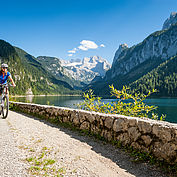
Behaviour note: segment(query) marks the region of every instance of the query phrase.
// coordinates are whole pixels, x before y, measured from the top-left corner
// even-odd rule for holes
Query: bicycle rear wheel
[[[9,109],[9,100],[8,96],[4,96],[3,99],[2,113],[2,115],[4,119],[7,118]]]

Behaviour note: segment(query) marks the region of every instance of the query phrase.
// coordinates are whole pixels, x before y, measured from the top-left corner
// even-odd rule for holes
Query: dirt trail
[[[161,177],[165,175],[144,163],[139,164],[132,162],[130,157],[120,150],[109,144],[105,144],[102,142],[91,137],[83,136],[79,135],[79,133],[71,131],[62,127],[58,127],[49,123],[30,116],[25,115],[10,111],[8,118],[6,120],[0,119],[0,130],[3,129],[0,133],[1,138],[0,143],[0,177],[5,175],[2,169],[6,166],[9,170],[9,176],[24,176],[28,173],[28,176],[63,176],[76,177],[80,176],[85,177],[130,177],[134,176],[141,177],[154,177],[156,176]],[[7,144],[9,151],[11,152],[10,157],[14,156],[14,160],[22,164],[13,166],[15,170],[11,170],[11,164],[2,164],[2,159],[1,155],[5,152],[3,143]],[[11,159],[7,159],[7,161],[11,161]],[[9,143],[6,143],[7,139]],[[14,143],[11,145],[11,141]]]

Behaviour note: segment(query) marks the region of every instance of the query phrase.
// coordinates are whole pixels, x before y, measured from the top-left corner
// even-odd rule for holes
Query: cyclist
[[[7,79],[9,78],[14,88],[16,86],[11,76],[10,72],[7,71],[8,67],[8,65],[4,63],[1,65],[0,78],[0,84],[6,84],[7,83]],[[1,91],[0,95],[2,93],[2,89]]]

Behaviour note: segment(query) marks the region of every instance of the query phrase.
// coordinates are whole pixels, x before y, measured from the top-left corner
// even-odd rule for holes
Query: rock
[[[69,117],[67,116],[63,116],[63,122],[65,123],[69,122]]]
[[[100,76],[103,77],[108,69],[110,69],[111,65],[104,59],[98,56],[94,56],[90,57],[84,57],[82,63],[81,60],[77,61],[67,62],[63,60],[61,60],[61,64],[64,68],[65,72],[64,74],[71,78],[73,78],[76,80],[77,80],[88,83],[89,82],[91,82],[96,76]]]
[[[155,141],[153,148],[154,155],[159,159],[161,160],[165,159],[167,161],[171,164],[174,164],[175,163],[174,159],[176,159],[177,155],[176,151],[177,149],[177,145],[172,144],[168,143],[162,144],[164,143],[156,142]]]
[[[93,132],[95,134],[100,134],[101,131],[98,127],[98,126],[91,124],[91,132]]]
[[[85,113],[84,112],[80,112],[79,115],[79,119],[81,123],[85,121],[86,119]]]
[[[100,117],[100,124],[103,128],[104,125],[105,117],[101,116]]]
[[[85,130],[89,130],[90,129],[90,125],[89,122],[85,121],[80,125],[80,129]]]
[[[144,41],[134,46],[129,48],[125,45],[124,46],[120,45],[119,49],[116,51],[111,69],[107,72],[106,71],[105,77],[104,77],[102,82],[104,82],[116,79],[117,77],[126,78],[128,77],[133,78],[139,76],[140,71],[143,73],[144,72],[149,72],[148,70],[144,69],[139,71],[139,72],[130,73],[133,69],[140,67],[141,68],[144,63],[149,61],[149,65],[152,68],[157,66],[159,61],[157,60],[161,59],[163,61],[168,59],[171,57],[175,56],[177,52],[176,42],[177,38],[177,25],[172,26],[174,27],[168,28],[173,25],[171,24],[177,23],[177,12],[173,13],[168,21],[168,26],[166,21],[164,24],[164,28],[168,27],[167,28],[169,29],[161,32],[159,32],[153,33],[147,37]],[[153,62],[151,62],[152,60],[153,58]]]
[[[110,128],[108,129],[112,129],[114,120],[115,119],[111,117],[107,117],[109,118],[106,118],[104,123],[105,127]]]
[[[113,138],[111,131],[105,130],[104,136],[106,140],[107,139],[109,141],[111,141]]]
[[[118,49],[115,54],[113,61],[113,65],[115,63],[118,58],[119,58],[120,54],[122,54],[124,50],[128,48],[128,45],[126,44],[120,44]]]
[[[121,133],[121,134],[117,136],[117,140],[121,142],[123,146],[124,145],[129,145],[131,142],[131,140],[127,132],[125,133]]]
[[[78,113],[74,112],[76,113],[72,113],[72,115],[71,113],[72,121],[77,127],[80,123],[79,117]]]
[[[131,145],[134,149],[141,150],[141,146],[136,142],[133,142]]]
[[[146,147],[150,145],[152,141],[151,137],[148,135],[145,135],[141,136],[141,138],[144,142],[146,146]]]
[[[130,118],[129,121],[129,126],[135,127],[136,125],[137,127],[137,119],[133,118]]]
[[[141,132],[146,133],[151,133],[152,129],[152,126],[150,122],[142,120],[139,120],[138,123],[138,127]]]
[[[128,133],[131,139],[133,139],[133,141],[136,141],[141,135],[141,134],[136,127],[131,127],[128,129]]]
[[[163,124],[160,126],[158,123],[157,125],[153,125],[153,134],[154,134],[164,142],[168,142],[171,141],[172,137],[171,136],[171,129],[167,127],[163,126]]]
[[[128,129],[128,122],[125,122],[127,121],[121,118],[119,118],[115,120],[113,125],[113,129],[115,132],[124,131]]]
[[[86,119],[91,123],[93,123],[95,120],[94,114],[93,116],[91,113],[86,113],[85,116],[86,114]]]
[[[173,24],[177,23],[177,12],[172,12],[169,18],[164,22],[162,30],[163,29],[164,30],[170,28]]]

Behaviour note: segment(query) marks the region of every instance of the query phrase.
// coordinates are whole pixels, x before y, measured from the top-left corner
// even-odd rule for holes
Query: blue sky
[[[52,56],[68,60],[74,58],[80,58],[98,55],[106,59],[111,63],[113,59],[114,55],[120,44],[127,43],[131,48],[131,46],[139,43],[151,33],[161,29],[164,22],[170,15],[171,12],[177,11],[177,0],[32,0],[28,1],[20,0],[0,0],[1,7],[0,14],[0,38],[24,50],[35,57],[40,56]]]

